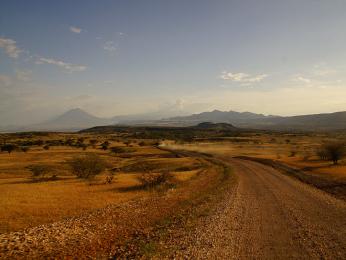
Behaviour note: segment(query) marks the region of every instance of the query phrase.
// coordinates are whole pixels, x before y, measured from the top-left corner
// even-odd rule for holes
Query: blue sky
[[[246,111],[270,114],[289,115],[346,110],[346,2],[342,0],[293,0],[289,1],[271,0],[214,0],[136,1],[132,0],[116,1],[33,1],[1,0],[0,5],[0,125],[38,122],[72,108],[80,107],[93,114],[100,116],[109,116],[161,111],[163,116],[199,112],[212,109]]]

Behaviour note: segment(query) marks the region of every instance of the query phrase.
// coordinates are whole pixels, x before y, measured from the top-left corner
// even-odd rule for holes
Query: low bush
[[[106,150],[108,149],[110,143],[107,141],[103,142],[101,145],[101,149]]]
[[[143,141],[142,141],[137,144],[140,146],[145,146],[147,144]]]
[[[148,188],[153,188],[159,185],[166,184],[171,184],[174,178],[173,177],[169,172],[163,172],[159,173],[144,173],[138,176],[137,177],[137,178],[143,187]]]
[[[82,142],[79,142],[79,141],[74,145],[78,148],[83,148],[81,149],[86,150],[88,146],[88,145]]]
[[[18,148],[17,145],[13,144],[5,144],[1,146],[1,151],[10,153]]]
[[[70,138],[69,138],[65,140],[64,144],[67,146],[72,146],[74,143],[74,139]]]
[[[322,160],[328,160],[328,154],[326,150],[321,148],[319,148],[318,150],[317,148],[316,155]]]
[[[111,184],[113,181],[114,177],[114,173],[112,172],[110,172],[105,178],[105,184]]]
[[[30,147],[26,146],[22,146],[21,148],[20,146],[21,151],[25,152],[25,153],[29,151]]]
[[[112,153],[130,153],[135,151],[137,149],[127,147],[113,146],[115,147],[111,147],[110,149]]]
[[[42,180],[50,178],[52,179],[56,178],[56,175],[54,169],[49,165],[39,164],[36,164],[32,165],[26,166],[28,167],[26,168],[30,170],[32,174],[32,178],[35,180]]]
[[[38,140],[36,140],[35,143],[36,145],[40,146],[44,144],[44,141],[40,139]]]
[[[96,154],[89,154],[87,155],[75,157],[67,161],[67,164],[70,166],[71,172],[79,178],[86,179],[91,179],[105,171],[108,166],[109,166],[101,157]]]
[[[91,139],[90,138],[89,143],[93,148],[95,148],[98,141],[95,139]]]
[[[122,147],[117,146],[115,147],[111,147],[110,149],[112,153],[125,153],[126,151],[126,149]]]

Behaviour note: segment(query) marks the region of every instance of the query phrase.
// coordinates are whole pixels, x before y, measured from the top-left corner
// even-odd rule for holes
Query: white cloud
[[[221,79],[225,80],[229,80],[234,82],[245,83],[249,84],[250,83],[256,83],[260,82],[265,79],[268,75],[266,74],[252,75],[245,73],[240,72],[236,73],[228,72],[224,71],[221,75]]]
[[[41,57],[36,62],[36,64],[50,64],[58,66],[66,70],[70,73],[75,72],[79,72],[84,71],[88,68],[86,66],[82,65],[77,65],[53,59]]]
[[[104,50],[108,52],[112,55],[115,53],[116,49],[115,45],[113,41],[106,41],[102,47]]]
[[[58,66],[64,69],[70,73],[75,72],[80,72],[85,70],[88,68],[84,65],[78,65],[64,62],[64,61],[57,60],[49,58],[40,57],[36,55],[32,55],[28,58],[31,59],[35,57],[38,57],[35,62],[37,64],[50,64]],[[20,53],[24,51],[20,49],[16,46],[16,41],[11,39],[5,38],[0,38],[0,48],[3,48],[8,56],[12,58],[18,58]],[[17,72],[16,70],[16,75],[17,79],[24,81],[30,81],[31,71],[25,70],[27,71],[22,71],[18,70]],[[78,33],[82,30],[81,29],[76,27],[71,27],[70,29],[77,33]],[[26,51],[24,52],[28,53],[30,52]],[[3,84],[3,80],[2,78],[2,82]]]
[[[296,82],[303,83],[305,86],[317,88],[341,85],[343,82],[344,77],[343,72],[335,69],[328,66],[324,63],[320,63],[318,64],[313,66],[312,68],[308,69],[301,73],[292,76],[292,81],[298,83]]]
[[[298,75],[293,78],[295,81],[306,83],[307,84],[309,84],[313,81],[309,78],[304,77],[302,76]]]
[[[71,32],[79,34],[83,31],[82,29],[74,26],[70,26],[70,28],[69,28]]]
[[[22,50],[18,48],[15,41],[11,39],[5,38],[0,38],[0,48],[3,48],[8,56],[12,58],[18,58],[20,53],[22,52]]]

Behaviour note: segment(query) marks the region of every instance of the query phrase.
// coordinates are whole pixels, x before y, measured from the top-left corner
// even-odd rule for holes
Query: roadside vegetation
[[[205,166],[205,162],[166,150],[166,148],[189,150],[221,156],[247,156],[275,160],[323,179],[327,185],[330,181],[340,186],[346,184],[346,174],[345,147],[346,134],[342,132],[336,133],[293,133],[237,131],[233,129],[194,129],[190,131],[178,129],[121,128],[107,133],[102,132],[64,133],[33,133],[1,134],[0,173],[0,215],[3,220],[0,226],[0,233],[54,221],[112,204],[153,195],[157,192],[166,192],[194,179]]]
[[[74,157],[66,162],[69,166],[71,170],[72,174],[76,175],[78,177],[76,178],[87,179],[89,180],[94,178],[98,175],[105,171],[108,166],[109,166],[99,155],[95,154],[86,154],[88,155],[78,156]]]
[[[346,154],[346,143],[342,141],[332,141],[334,142],[329,142],[322,145],[321,146],[317,151],[317,155],[319,156],[321,160],[327,160],[332,161],[334,165],[337,165],[340,160],[343,159]]]
[[[172,153],[158,149],[157,145],[162,140],[150,139],[137,139],[129,138],[121,133],[117,134],[94,134],[21,133],[17,134],[1,134],[0,171],[0,216],[2,220],[0,224],[0,233],[19,230],[25,228],[55,221],[68,217],[75,216],[116,203],[121,203],[130,200],[152,196],[157,192],[164,192],[168,189],[187,181],[194,177],[200,169],[204,167],[200,162],[192,158],[178,158]],[[130,171],[125,170],[140,164],[148,165],[153,164],[155,170],[150,172],[140,170]],[[182,167],[186,169],[178,170]]]

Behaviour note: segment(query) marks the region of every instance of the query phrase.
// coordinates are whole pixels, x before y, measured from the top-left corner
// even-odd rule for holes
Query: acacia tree
[[[56,179],[56,177],[57,177],[53,168],[49,165],[45,165],[33,164],[35,165],[31,165],[27,166],[27,170],[28,169],[31,171],[33,180],[37,180],[35,181],[47,179],[47,175],[50,175],[51,180],[52,179]]]
[[[339,163],[337,162],[342,159],[345,155],[346,152],[345,147],[345,143],[343,142],[329,142],[331,143],[324,144],[322,147],[321,151],[322,151],[325,158],[332,161],[335,165]]]
[[[90,146],[91,144],[94,149],[98,141],[95,139],[91,139],[89,140]]]
[[[91,179],[103,172],[108,166],[108,165],[101,157],[96,154],[87,154],[89,155],[75,157],[70,160],[67,161],[67,163],[70,167],[73,174],[75,175],[79,178],[86,179]]]
[[[5,144],[1,146],[1,151],[4,151],[9,153],[9,154],[16,149],[17,149],[17,146],[13,144]]]
[[[110,143],[107,141],[103,142],[101,145],[101,149],[106,150],[108,149]]]

